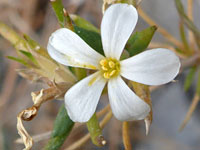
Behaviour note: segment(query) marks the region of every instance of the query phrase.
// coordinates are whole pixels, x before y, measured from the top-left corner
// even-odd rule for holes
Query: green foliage
[[[95,145],[101,147],[99,146],[103,146],[101,142],[103,138],[102,133],[102,131],[99,125],[98,118],[97,120],[96,114],[96,112],[87,123],[87,127],[89,131],[92,141]]]
[[[83,19],[79,17],[74,17],[74,21],[76,25],[75,25],[73,29],[75,33],[79,35],[83,40],[95,50],[100,53],[103,54],[103,50],[101,41],[101,37],[99,33],[98,34],[98,29],[95,27],[90,23]],[[63,10],[64,10],[64,8],[61,0],[56,0],[51,2],[53,8],[59,22],[61,27],[65,27],[69,28],[69,27],[71,24],[71,20],[68,15],[65,14]]]
[[[77,26],[84,29],[99,33],[101,31],[99,29],[89,22],[83,18],[79,17],[81,16],[75,15],[70,15],[71,18],[76,25]]]
[[[197,67],[195,66],[193,67],[191,67],[185,81],[184,86],[184,90],[186,91],[190,88],[195,74],[197,70]]]
[[[134,33],[129,39],[127,43],[125,48],[126,48],[130,55],[131,56],[133,56],[139,53],[140,53],[145,50],[148,46],[154,34],[157,29],[157,27],[156,26],[152,26],[139,32]]]
[[[11,56],[7,56],[7,58],[13,60],[22,64],[25,66],[30,67],[29,65],[25,60]]]
[[[23,35],[25,40],[29,47],[29,49],[30,47],[32,51],[33,50],[39,54],[49,59],[52,59],[49,55],[46,49],[41,46],[39,45],[41,44],[39,44],[28,36],[28,35],[25,34]]]
[[[53,131],[50,139],[48,143],[45,147],[44,149],[47,150],[59,150],[63,144],[65,140],[69,134],[73,127],[74,123],[69,117],[63,103],[63,105],[60,108],[59,112],[57,115],[54,125]],[[51,1],[51,4],[53,9],[55,13],[59,23],[61,27],[72,27],[69,29],[72,29],[73,28],[71,22],[71,21],[68,15],[65,11],[64,13],[64,8],[62,2],[62,0],[54,0],[56,1]]]
[[[16,50],[17,54],[18,54],[18,58],[9,56],[8,58],[19,62],[20,63],[26,66],[26,67],[30,67],[29,61],[32,61],[37,67],[37,62],[35,57],[31,54],[31,51],[33,51],[39,54],[47,57],[50,59],[51,59],[48,54],[46,50],[45,49],[40,47],[39,44],[38,44],[29,37],[26,35],[24,35],[24,38],[20,37],[16,32],[6,25],[0,22],[0,34],[13,45]]]
[[[90,46],[96,51],[101,54],[104,55],[103,49],[102,45],[101,38],[100,34],[96,32],[84,29],[77,26],[74,26],[74,29],[76,33],[77,34]]]
[[[23,57],[25,56],[23,55],[19,52],[19,50],[28,51],[27,44],[27,42],[21,37],[11,28],[5,24],[1,22],[0,23],[0,35],[7,40],[13,45],[16,50],[17,53],[20,58],[20,59],[24,59]]]
[[[19,51],[28,58],[37,66],[38,64],[36,60],[31,53],[26,51],[20,50]]]
[[[184,26],[182,22],[181,20],[179,28],[180,34],[181,39],[185,49],[188,50],[189,48],[188,42],[185,34]]]
[[[198,28],[196,26],[189,18],[185,12],[183,5],[181,1],[182,0],[175,0],[175,3],[179,14],[182,20],[187,27],[192,31],[195,36],[198,47],[200,47],[200,32]]]
[[[65,15],[64,14],[64,10],[63,12],[64,8],[62,2],[62,0],[53,0],[55,1],[51,1],[51,5],[54,11],[59,23],[61,27],[65,27],[66,25],[66,21],[67,19]]]
[[[198,78],[196,91],[199,96],[200,96],[200,70],[198,73]]]
[[[47,150],[59,150],[62,145],[72,129],[72,128],[74,124],[74,123],[69,117],[66,111],[64,104],[60,107],[60,109],[56,118],[55,123],[54,121],[54,126],[52,134],[50,139],[48,143],[44,149]]]

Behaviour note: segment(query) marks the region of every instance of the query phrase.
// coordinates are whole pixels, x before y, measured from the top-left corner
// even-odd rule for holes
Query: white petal
[[[158,49],[154,49],[146,51],[130,58],[122,61],[120,64],[121,64],[121,75],[126,78],[130,80],[149,85],[158,85],[167,83],[173,80],[177,75],[179,71],[180,67],[180,62],[179,58],[175,55],[175,53],[167,49],[159,48]]]
[[[127,41],[136,25],[138,18],[138,14],[136,10],[132,5],[124,4],[113,4],[107,9],[103,17],[101,25],[101,33],[102,41],[104,52],[107,57],[111,57],[117,59],[118,61]]]
[[[76,84],[70,89],[69,89],[65,95],[65,106],[70,117],[74,122],[87,122],[91,117],[94,113],[96,109],[97,105],[103,89],[106,83],[105,79],[100,75],[100,72],[97,72],[87,77],[80,81]]]
[[[119,120],[123,121],[140,120],[145,118],[148,114],[150,110],[150,109],[149,105],[139,98],[126,84],[119,75],[117,78],[110,79],[108,83],[108,91],[109,99],[113,114]]]
[[[47,48],[49,53],[51,57],[60,63],[65,65],[70,66],[86,68],[93,69],[97,69],[99,65],[99,61],[104,58],[103,56],[98,53],[94,50],[86,43],[76,34],[68,29],[64,28],[60,29],[59,29],[53,33],[49,39],[48,45]]]

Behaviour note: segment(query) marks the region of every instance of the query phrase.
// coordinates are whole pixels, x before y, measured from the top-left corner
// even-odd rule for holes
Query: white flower
[[[134,29],[138,19],[138,15],[136,10],[133,6],[125,4],[114,4],[107,9],[103,17],[101,25],[101,33],[103,49],[106,57],[105,57],[98,53],[85,43],[78,35],[66,28],[59,29],[52,34],[49,40],[48,47],[48,51],[51,57],[60,63],[68,66],[79,67],[97,70],[97,72],[87,77],[80,81],[65,93],[65,105],[70,118],[75,122],[87,122],[95,112],[99,100],[104,87],[108,82],[108,94],[111,108],[115,117],[119,120],[125,121],[126,120],[140,120],[145,118],[148,114],[150,110],[149,105],[139,98],[126,84],[121,77],[144,84],[151,85],[158,85],[167,83],[173,80],[179,72],[180,66],[180,62],[178,57],[174,53],[169,50],[161,48],[149,50],[127,59],[120,61],[120,57],[127,41],[132,33],[133,29]]]

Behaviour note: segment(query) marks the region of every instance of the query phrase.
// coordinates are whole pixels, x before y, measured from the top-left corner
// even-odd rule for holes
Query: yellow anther
[[[116,72],[116,70],[112,70],[109,74],[109,76],[113,76]]]
[[[109,63],[108,63],[110,68],[114,68],[115,67],[115,63],[113,61],[109,61]]]
[[[110,78],[110,74],[107,72],[106,72],[103,74],[104,78],[109,79]]]
[[[102,59],[100,62],[100,65],[105,66],[107,65],[108,61],[106,59]]]
[[[112,58],[106,58],[101,60],[99,61],[101,62],[99,62],[103,77],[106,79],[109,79],[110,78],[118,75],[120,71],[120,63],[118,62],[119,61]]]
[[[108,71],[108,68],[104,66],[100,67],[103,69],[101,70]]]

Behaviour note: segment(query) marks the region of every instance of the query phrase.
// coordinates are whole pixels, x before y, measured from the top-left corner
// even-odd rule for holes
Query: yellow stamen
[[[118,75],[118,74],[120,71],[120,64],[116,59],[110,58],[106,58],[101,60],[100,61],[99,63],[102,70],[103,77],[106,79],[108,79],[117,75]]]
[[[110,77],[109,73],[107,72],[106,72],[103,74],[104,78],[109,79]]]
[[[109,61],[109,66],[110,68],[114,68],[115,67],[115,63],[113,61]]]
[[[100,61],[100,65],[105,66],[107,65],[107,60],[105,59],[103,59]]]
[[[108,71],[108,68],[104,66],[100,67],[103,69],[101,70]]]
[[[112,70],[109,74],[111,76],[113,76],[116,72],[116,70]]]

